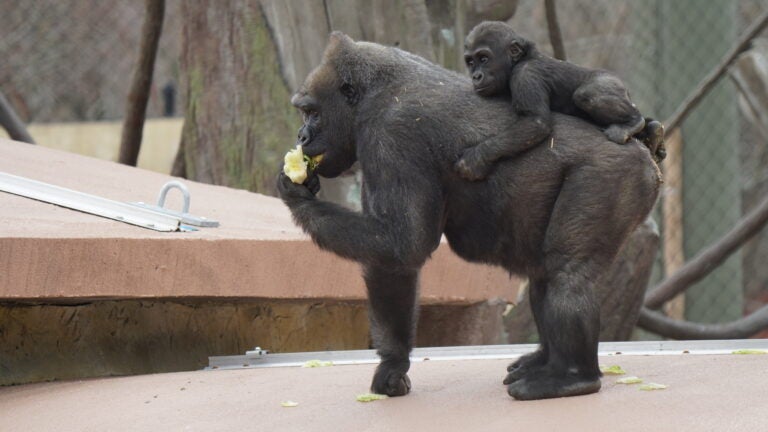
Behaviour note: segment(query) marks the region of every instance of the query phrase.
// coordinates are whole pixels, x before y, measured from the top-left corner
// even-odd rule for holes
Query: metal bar
[[[749,349],[768,350],[768,339],[747,339],[741,340],[667,341],[605,342],[599,344],[599,356],[644,355],[706,355],[729,354],[736,350]],[[377,364],[379,359],[374,350],[328,351],[317,352],[265,354],[262,350],[248,352],[244,355],[209,357],[209,365],[205,370],[236,369],[258,367],[297,367],[310,360],[331,361],[334,365]],[[537,344],[521,344],[519,345],[499,345],[415,348],[411,354],[411,362],[453,360],[514,359],[537,348]]]
[[[185,230],[180,224],[180,220],[176,217],[137,207],[133,205],[104,198],[9,174],[0,171],[0,190],[9,193],[53,204],[149,229],[166,232]]]

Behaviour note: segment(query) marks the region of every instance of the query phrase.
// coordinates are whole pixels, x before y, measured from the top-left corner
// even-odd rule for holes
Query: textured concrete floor
[[[338,366],[308,369],[289,367],[179,373],[41,384],[0,388],[0,430],[5,431],[389,431],[691,431],[768,431],[768,355],[715,355],[625,356],[601,357],[601,364],[620,364],[629,374],[669,386],[665,390],[645,392],[632,385],[617,384],[615,375],[603,377],[603,388],[598,394],[572,398],[526,402],[511,400],[501,384],[507,360],[457,360],[414,363],[410,374],[414,386],[411,395],[368,403],[356,402],[355,395],[366,392],[375,365]],[[280,402],[290,400],[300,403],[296,408],[282,408]]]

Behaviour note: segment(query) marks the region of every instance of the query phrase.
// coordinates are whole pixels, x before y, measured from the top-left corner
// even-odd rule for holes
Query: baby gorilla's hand
[[[477,147],[470,147],[464,151],[463,155],[454,166],[455,169],[462,178],[472,181],[477,181],[486,178],[492,167],[492,164],[486,161]]]

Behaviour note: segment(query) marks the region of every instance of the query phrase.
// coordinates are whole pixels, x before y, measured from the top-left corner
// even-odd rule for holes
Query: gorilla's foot
[[[522,356],[507,367],[508,374],[503,381],[504,386],[510,384],[520,379],[526,375],[533,373],[542,367],[547,363],[547,355],[540,349]]]
[[[641,132],[637,134],[637,138],[641,140],[648,148],[655,162],[660,163],[666,156],[666,151],[664,143],[665,137],[665,130],[663,124],[660,122],[652,119],[648,119],[645,127]]]
[[[573,396],[584,395],[598,392],[601,387],[601,382],[599,377],[587,377],[576,375],[555,376],[542,373],[532,373],[512,383],[508,387],[508,394],[518,400],[532,400]]]
[[[405,370],[401,367],[393,367],[386,363],[381,363],[377,369],[371,385],[371,392],[378,394],[384,394],[390,396],[403,396],[409,393],[411,388],[411,382],[406,372],[409,366],[405,366]]]
[[[628,130],[624,127],[616,125],[610,125],[604,132],[608,139],[613,142],[619,144],[623,144],[627,142],[630,136]]]

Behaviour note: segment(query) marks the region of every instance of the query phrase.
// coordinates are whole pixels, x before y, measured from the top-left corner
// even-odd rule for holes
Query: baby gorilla
[[[551,134],[551,111],[581,117],[605,128],[605,133],[609,140],[622,145],[631,137],[642,131],[638,137],[646,143],[657,160],[663,159],[663,126],[658,122],[649,120],[648,125],[632,102],[622,81],[606,71],[583,68],[574,64],[554,59],[539,52],[534,43],[516,34],[509,25],[502,22],[483,22],[475,27],[466,38],[465,59],[476,92],[483,97],[509,95],[515,112],[520,117],[515,129],[527,135],[527,144],[532,146],[540,142]],[[500,158],[514,155],[520,148],[506,148],[498,144],[482,143],[466,150],[455,167],[465,179],[478,180],[486,177],[494,162]]]

